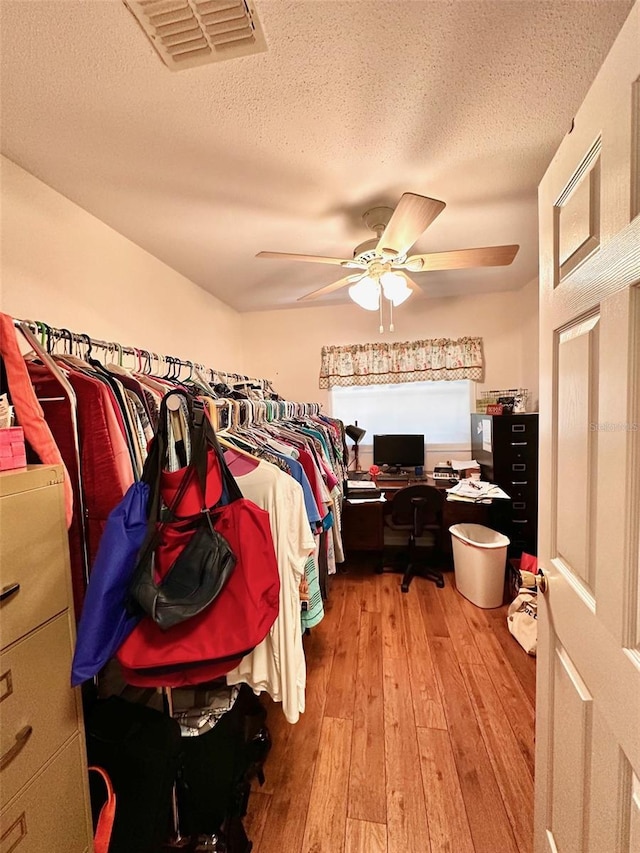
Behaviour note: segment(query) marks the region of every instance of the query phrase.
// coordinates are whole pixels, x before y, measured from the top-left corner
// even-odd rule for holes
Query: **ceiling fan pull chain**
[[[379,300],[380,322],[379,331],[381,334],[384,333],[383,318],[383,300],[381,296],[380,296]]]
[[[389,301],[390,321],[389,330],[390,332],[394,332],[393,314],[393,303],[390,299]]]

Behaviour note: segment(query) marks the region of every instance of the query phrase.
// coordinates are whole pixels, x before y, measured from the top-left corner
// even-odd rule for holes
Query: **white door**
[[[540,185],[540,508],[539,561],[549,581],[546,593],[540,595],[536,751],[535,853],[640,853],[640,215],[640,6],[637,2]]]

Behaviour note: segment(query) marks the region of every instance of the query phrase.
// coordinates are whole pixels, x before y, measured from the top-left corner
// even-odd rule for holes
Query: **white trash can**
[[[458,591],[478,607],[487,609],[499,607],[503,602],[507,550],[510,540],[504,535],[482,525],[469,523],[458,523],[449,528],[452,538],[455,580]]]

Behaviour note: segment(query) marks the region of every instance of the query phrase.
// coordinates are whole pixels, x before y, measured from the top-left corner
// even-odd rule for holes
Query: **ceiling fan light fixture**
[[[423,259],[419,257],[411,257],[406,260],[403,266],[411,272],[418,272],[423,270],[425,265]]]
[[[408,285],[405,278],[402,274],[395,272],[387,272],[381,275],[380,280],[385,298],[387,298],[396,307],[406,301],[412,293],[411,289]]]
[[[378,283],[368,276],[364,276],[360,281],[348,288],[349,297],[357,304],[366,310],[374,311],[378,310],[380,302],[380,288]]]

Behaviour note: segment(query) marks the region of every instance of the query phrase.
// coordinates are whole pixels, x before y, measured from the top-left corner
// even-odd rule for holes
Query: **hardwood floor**
[[[506,607],[485,612],[458,595],[450,572],[443,590],[421,578],[415,578],[408,594],[402,594],[398,574],[375,575],[370,568],[353,566],[348,573],[332,577],[325,620],[305,639],[308,672],[307,709],[296,726],[287,724],[278,706],[266,698],[273,746],[265,768],[266,784],[252,793],[245,825],[257,853],[532,853],[535,660],[526,655],[506,630]]]

